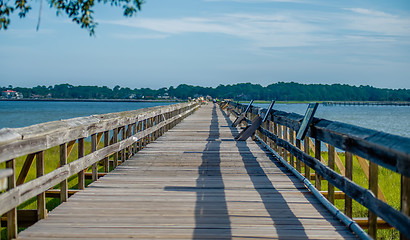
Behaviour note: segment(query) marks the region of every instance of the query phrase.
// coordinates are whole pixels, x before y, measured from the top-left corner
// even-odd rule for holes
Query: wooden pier
[[[341,239],[377,237],[378,228],[395,228],[400,231],[402,239],[410,238],[410,139],[323,119],[314,119],[303,141],[295,139],[295,133],[299,129],[303,116],[291,113],[255,108],[245,111],[246,106],[235,103],[209,104],[200,106],[198,101],[119,113],[114,113],[59,121],[30,126],[25,128],[0,130],[0,163],[5,163],[6,169],[0,169],[0,213],[3,226],[7,226],[7,239],[32,239],[278,239]],[[401,212],[390,206],[379,187],[377,165],[401,174]],[[59,146],[60,165],[50,172],[44,173],[45,157],[48,149]],[[353,182],[353,161],[359,162],[370,184],[368,190]],[[354,218],[352,199],[369,209],[368,218]],[[257,131],[253,134],[240,134],[251,136],[257,140],[236,141],[235,137],[242,131],[241,124]],[[61,204],[48,213],[46,207],[46,197],[60,198]],[[37,209],[17,210],[18,206],[36,198]],[[36,176],[35,180],[25,180],[35,159]],[[344,214],[334,206],[335,199],[344,199]],[[68,180],[78,177],[78,189],[68,189]],[[18,172],[15,167],[17,157],[25,157],[23,168]],[[321,142],[326,144],[329,158],[326,162],[322,157]],[[78,159],[67,161],[74,147],[78,148]],[[335,147],[346,151],[343,163],[335,151]],[[84,139],[91,138],[91,149],[85,151]],[[235,116],[244,121],[235,128]],[[26,229],[17,234],[18,226],[30,226]],[[93,182],[86,187],[85,182],[89,177]],[[328,184],[326,191],[321,191],[324,183]],[[368,235],[362,228],[369,228]]]
[[[231,126],[231,120],[216,105],[207,105],[202,108],[110,173],[75,195],[51,212],[48,217],[19,234],[19,239],[53,238],[58,239],[90,239],[152,238],[165,239],[247,239],[251,238],[276,239],[327,239],[356,238],[353,234],[327,211],[296,177],[292,175],[260,145],[252,141],[237,142],[232,139],[239,131]]]

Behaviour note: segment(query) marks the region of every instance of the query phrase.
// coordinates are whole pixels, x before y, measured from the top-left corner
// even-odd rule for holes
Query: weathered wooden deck
[[[233,140],[238,130],[230,127],[231,121],[218,107],[211,104],[203,107],[185,120],[110,173],[74,196],[48,214],[48,218],[39,222],[19,234],[19,239],[53,238],[108,239],[135,238],[148,239],[152,238],[167,239],[246,239],[251,238],[274,239],[315,239],[356,238],[337,220],[310,194],[306,188],[259,145],[253,141],[237,142]]]

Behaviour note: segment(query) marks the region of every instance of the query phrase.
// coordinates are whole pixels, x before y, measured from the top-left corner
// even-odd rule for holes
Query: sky
[[[42,11],[40,30],[36,31],[40,1],[31,1],[32,9],[25,19],[13,17],[8,31],[0,31],[0,86],[29,87],[67,83],[75,85],[117,86],[135,88],[158,88],[186,84],[215,87],[221,85],[250,82],[264,86],[278,82],[296,82],[306,84],[316,83],[329,84],[369,85],[381,88],[410,88],[410,1],[405,0],[233,0],[146,0],[136,17],[127,18],[122,15],[122,8],[102,4],[95,7],[95,19],[99,23],[94,37],[64,16],[56,16],[56,11],[45,6]]]

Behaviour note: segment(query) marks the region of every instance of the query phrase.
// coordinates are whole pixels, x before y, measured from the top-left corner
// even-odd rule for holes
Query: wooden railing
[[[344,199],[344,213],[349,218],[353,218],[353,199],[368,209],[368,222],[361,219],[355,219],[354,226],[358,224],[363,228],[368,228],[368,234],[376,239],[378,226],[384,228],[395,227],[400,233],[401,239],[410,239],[410,139],[339,122],[322,119],[314,118],[303,141],[298,140],[294,137],[300,127],[303,116],[298,114],[271,110],[266,122],[261,125],[255,135],[268,147],[280,157],[289,168],[293,169],[296,174],[307,176],[309,180],[308,184],[327,198],[326,202],[330,205],[335,203],[335,199]],[[401,182],[400,193],[400,206],[395,208],[388,203],[378,184],[379,168],[384,168],[400,175]],[[352,180],[354,159],[358,162],[368,180],[369,186],[368,190]],[[246,115],[245,125],[249,124],[258,115],[264,115],[267,110],[254,106]],[[237,116],[245,110],[246,106],[238,103],[228,102],[229,105],[220,105],[224,108],[228,106],[228,112]],[[323,182],[327,182],[327,191],[321,191]],[[325,152],[323,146],[327,148],[327,160],[322,156]],[[344,164],[338,154],[344,155]],[[309,181],[314,179],[314,185]],[[335,191],[336,187],[340,192]]]
[[[7,223],[7,239],[17,238],[18,222],[25,211],[17,210],[18,206],[33,198],[37,198],[37,208],[30,214],[39,220],[47,217],[46,197],[59,197],[61,202],[67,201],[69,194],[74,194],[77,190],[68,190],[67,180],[77,173],[78,181],[78,189],[84,189],[86,176],[90,176],[92,181],[96,181],[103,174],[116,167],[166,131],[174,126],[199,107],[197,101],[166,106],[143,109],[132,111],[97,115],[45,123],[22,128],[10,129],[0,129],[0,164],[5,164],[5,169],[0,169],[0,185],[4,187],[0,191],[4,191],[0,196],[0,216],[6,214],[3,218]],[[45,174],[45,151],[56,146],[59,148],[59,166],[54,170]],[[36,179],[29,181],[25,181],[35,159],[36,165]],[[20,173],[15,172],[16,157],[26,156]],[[77,159],[68,163],[67,159],[76,145],[78,154]],[[90,154],[86,154],[85,141],[91,140],[91,149],[87,149]],[[102,165],[103,173],[98,172],[98,164]],[[51,189],[59,183],[61,189]],[[90,175],[86,170],[91,167]],[[103,143],[99,143],[103,139]]]

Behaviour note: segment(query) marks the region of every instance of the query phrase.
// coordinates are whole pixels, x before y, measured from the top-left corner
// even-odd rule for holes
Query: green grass
[[[45,151],[45,174],[49,173],[55,170],[59,165],[59,146],[56,146]],[[37,209],[37,198],[35,197],[31,199],[18,206],[18,209]],[[49,212],[60,204],[60,199],[56,198],[46,198],[46,207]],[[16,158],[16,180],[20,173],[26,158],[26,156]],[[68,189],[78,189],[78,179],[76,174],[68,178]],[[29,171],[25,182],[26,182],[36,179],[36,172],[35,159]],[[76,142],[72,151],[67,160],[68,163],[72,162],[78,159],[78,147]],[[91,151],[91,142],[85,142],[85,154],[89,154]],[[1,239],[5,239],[7,235],[6,234],[6,228],[1,228]],[[0,163],[0,169],[5,169],[5,163]],[[93,181],[86,179],[85,184],[88,185]],[[100,142],[97,149],[103,148],[103,144]],[[99,166],[98,172],[103,172],[103,167]],[[55,190],[60,188],[59,184],[53,187]],[[19,232],[25,229],[23,228],[19,228]],[[88,169],[91,171],[91,168]]]
[[[385,197],[388,204],[397,210],[400,210],[400,191],[401,183],[400,174],[396,173],[384,168],[379,166],[379,185]],[[359,163],[356,157],[353,157],[353,181],[364,188],[368,189],[369,185],[368,180]],[[399,233],[397,230],[383,229],[379,229],[377,235],[379,239],[399,239]],[[353,200],[353,218],[359,218],[368,217],[368,210],[363,206],[357,202]],[[335,206],[340,210],[345,211],[345,204],[343,199],[336,199],[335,202]],[[328,182],[324,180],[321,181],[322,191],[327,191],[328,187]],[[342,152],[338,152],[339,157],[345,166],[345,154]],[[321,155],[323,159],[327,162],[328,160],[328,151],[323,151]],[[312,149],[309,155],[314,156]],[[336,171],[340,173],[336,166]],[[302,173],[304,173],[304,168],[302,168]],[[314,180],[310,181],[314,184],[315,182]],[[313,174],[314,172],[312,169],[311,171]],[[335,191],[339,191],[337,188]]]

